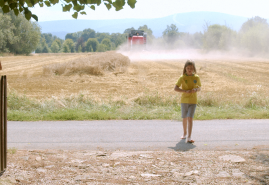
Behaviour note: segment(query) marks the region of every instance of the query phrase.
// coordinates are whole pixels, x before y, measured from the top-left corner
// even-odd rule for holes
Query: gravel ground
[[[77,150],[21,150],[9,149],[8,154],[8,166],[6,170],[2,175],[0,179],[0,184],[112,184],[195,184],[269,184],[269,151],[265,149],[263,150],[258,149],[239,151],[143,151],[124,151],[120,150],[112,151],[108,151],[100,149],[95,151]]]

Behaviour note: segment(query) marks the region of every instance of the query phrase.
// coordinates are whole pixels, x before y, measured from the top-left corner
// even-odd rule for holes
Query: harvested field
[[[90,56],[97,60],[110,54],[106,53],[82,53],[80,54],[46,54],[30,56],[13,56],[0,58],[2,63],[3,69],[0,73],[2,75],[7,75],[9,89],[14,90],[21,94],[34,98],[41,99],[45,99],[53,97],[63,97],[81,93],[97,100],[134,99],[146,93],[151,94],[158,93],[162,96],[172,96],[177,95],[173,88],[182,71],[186,59],[155,59],[151,60],[150,58],[135,60],[130,57],[132,63],[122,64],[115,70],[109,70],[100,69],[100,74],[85,72],[82,64],[84,59]],[[201,79],[202,83],[202,89],[200,96],[208,96],[219,101],[227,101],[238,102],[247,97],[268,97],[269,63],[269,59],[260,59],[250,58],[246,59],[234,58],[220,58],[210,59],[205,57],[195,59],[196,63],[197,72]],[[54,69],[58,66],[65,66],[69,63],[74,65],[74,61],[79,67],[73,71],[67,70],[62,73],[66,75],[61,75],[48,68]]]

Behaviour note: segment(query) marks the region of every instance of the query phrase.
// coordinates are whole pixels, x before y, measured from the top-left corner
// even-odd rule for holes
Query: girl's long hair
[[[194,74],[196,74],[196,70],[195,63],[193,60],[187,60],[184,67],[183,71],[183,75],[186,74],[186,67],[190,65],[192,65],[194,69]]]

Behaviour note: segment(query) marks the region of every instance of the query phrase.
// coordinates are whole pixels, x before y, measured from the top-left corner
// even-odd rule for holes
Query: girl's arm
[[[187,92],[187,91],[180,88],[176,85],[175,84],[174,90],[178,92]]]
[[[197,88],[193,89],[195,92],[201,91],[201,87],[198,86]]]

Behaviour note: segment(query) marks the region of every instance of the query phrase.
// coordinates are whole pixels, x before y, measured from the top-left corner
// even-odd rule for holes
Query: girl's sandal
[[[181,136],[181,139],[186,139],[186,135],[184,136],[185,135]]]
[[[194,143],[196,141],[192,140],[188,140],[187,143]]]
[[[188,138],[187,141],[187,143],[194,143],[196,141],[192,140],[190,139],[192,138]]]

